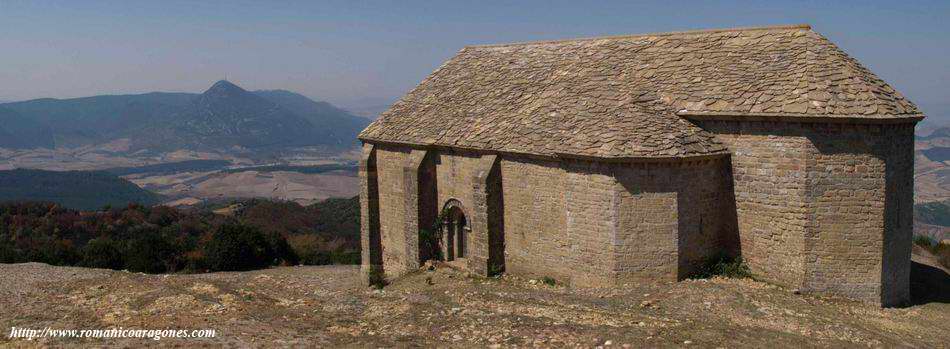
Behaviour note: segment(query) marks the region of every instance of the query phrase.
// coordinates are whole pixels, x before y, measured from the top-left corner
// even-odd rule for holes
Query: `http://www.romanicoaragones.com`
[[[166,338],[214,338],[216,335],[216,330],[212,329],[199,329],[195,330],[177,329],[129,329],[120,327],[116,328],[102,329],[57,329],[49,327],[35,328],[11,327],[8,338],[13,339],[21,339],[30,340],[44,338],[139,338],[156,340],[160,340]]]

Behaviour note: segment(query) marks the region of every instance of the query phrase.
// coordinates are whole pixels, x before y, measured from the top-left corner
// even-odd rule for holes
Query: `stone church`
[[[908,301],[912,227],[914,125],[924,117],[915,105],[808,25],[678,32],[464,47],[359,134],[363,145],[360,165],[363,280],[395,277],[417,269],[431,257],[478,275],[502,272],[531,277],[547,276],[574,287],[609,287],[638,282],[682,280],[716,255],[740,256],[759,278],[810,293],[842,296],[888,306]]]

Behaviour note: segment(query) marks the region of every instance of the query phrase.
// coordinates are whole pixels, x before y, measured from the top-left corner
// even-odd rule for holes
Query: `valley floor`
[[[379,291],[358,287],[358,266],[285,267],[259,271],[186,275],[153,275],[28,263],[0,265],[0,322],[3,331],[0,346],[149,346],[274,347],[298,346],[351,347],[598,347],[684,347],[946,347],[950,340],[950,294],[936,294],[909,308],[885,309],[849,301],[794,294],[789,290],[750,280],[719,279],[636,285],[617,290],[576,290],[508,276],[497,279],[472,278],[448,268],[416,272]],[[70,329],[136,328],[141,329],[216,329],[216,339],[45,339],[29,341],[8,338],[10,327]],[[950,277],[944,271],[931,268],[926,271],[946,286]]]

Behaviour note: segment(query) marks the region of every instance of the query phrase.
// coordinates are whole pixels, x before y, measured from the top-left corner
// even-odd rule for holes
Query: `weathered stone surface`
[[[735,233],[730,192],[728,188],[728,164],[725,157],[699,161],[656,164],[605,163],[594,161],[549,161],[518,158],[510,159],[464,152],[440,152],[432,155],[436,165],[438,201],[441,207],[450,202],[457,202],[470,222],[465,266],[473,272],[484,275],[490,272],[493,248],[500,248],[497,263],[508,272],[539,277],[546,276],[577,286],[615,286],[625,280],[659,279],[676,280],[683,278],[707,257],[729,247]],[[398,219],[383,220],[384,251],[391,249],[402,251],[411,237],[393,244],[389,232],[400,230],[412,216],[404,215]],[[388,213],[406,210],[405,203],[417,201],[405,199],[403,190],[380,190],[380,202],[388,207],[382,217],[393,217]],[[403,256],[387,252],[387,263],[397,264],[395,268],[385,267],[388,276],[397,276],[409,271]],[[379,159],[398,159],[400,154],[411,154],[410,148],[378,147]],[[380,183],[385,183],[388,176],[382,174]],[[500,199],[491,207],[492,197]]]
[[[377,147],[375,151],[376,157],[379,198],[380,233],[382,244],[382,251],[383,269],[387,277],[399,276],[413,269],[408,268],[414,256],[407,254],[407,245],[411,242],[406,239],[407,212],[410,208],[406,207],[406,196],[416,196],[416,193],[406,193],[405,169],[410,153],[410,149],[403,149],[393,150],[387,147]]]
[[[895,306],[908,300],[913,204],[913,123],[894,125],[862,124],[780,123],[720,121],[701,121],[698,125],[713,133],[732,150],[732,166],[742,256],[757,274],[769,280],[808,292],[840,295]]]

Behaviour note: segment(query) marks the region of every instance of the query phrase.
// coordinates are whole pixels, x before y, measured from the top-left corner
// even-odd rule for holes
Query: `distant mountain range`
[[[152,93],[133,95],[111,95],[69,99],[42,99],[0,104],[0,148],[26,149],[39,148],[70,148],[101,144],[123,139],[129,140],[129,152],[160,152],[180,149],[199,150],[215,150],[244,149],[255,150],[288,147],[319,146],[334,148],[349,148],[357,144],[356,135],[371,121],[322,102],[318,102],[296,93],[282,90],[255,91],[250,92],[228,81],[219,81],[202,94],[180,93]]]
[[[106,205],[118,207],[133,203],[148,205],[157,204],[160,200],[160,196],[143,189],[126,180],[105,172],[97,171],[50,171],[18,169],[7,171],[0,171],[0,202],[17,201],[31,201],[54,202],[69,208],[88,210],[99,209]]]
[[[915,143],[915,204],[914,213],[915,235],[926,235],[939,241],[943,239],[950,239],[950,127],[942,126],[938,124],[919,125]]]

